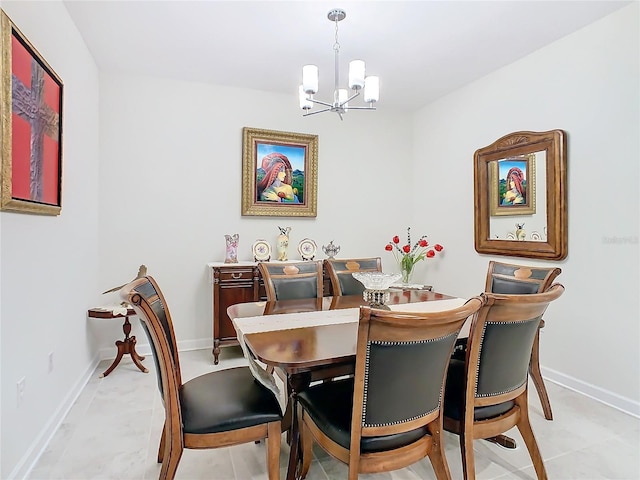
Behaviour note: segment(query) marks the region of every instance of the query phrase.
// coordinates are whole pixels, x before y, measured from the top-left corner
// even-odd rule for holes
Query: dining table
[[[283,430],[289,431],[290,450],[287,474],[287,480],[298,479],[301,456],[299,427],[297,416],[297,395],[315,381],[324,380],[354,373],[360,307],[369,305],[361,294],[307,299],[249,302],[229,306],[227,312],[233,323],[243,352],[256,379],[272,390],[281,401],[284,412]],[[461,306],[467,300],[427,290],[391,288],[389,292],[389,297],[382,308],[398,311],[423,312],[450,310]],[[282,396],[270,369],[278,369],[286,375],[287,394]],[[461,329],[461,338],[468,335],[470,318]]]

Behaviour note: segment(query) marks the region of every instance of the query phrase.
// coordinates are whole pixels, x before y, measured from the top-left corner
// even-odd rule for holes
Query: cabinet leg
[[[216,365],[219,363],[220,345],[220,340],[218,339],[214,339],[214,345],[212,353],[213,353],[214,359],[214,365]]]

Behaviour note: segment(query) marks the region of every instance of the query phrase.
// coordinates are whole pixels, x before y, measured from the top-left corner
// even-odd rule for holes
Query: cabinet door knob
[[[242,278],[242,273],[232,273],[231,275],[233,279],[238,279]]]

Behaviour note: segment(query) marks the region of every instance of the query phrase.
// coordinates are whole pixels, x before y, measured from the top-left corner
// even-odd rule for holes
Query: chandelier
[[[307,116],[325,112],[336,112],[343,121],[343,115],[349,110],[376,110],[374,104],[379,98],[379,78],[375,76],[365,77],[365,62],[361,60],[354,60],[349,63],[348,86],[354,92],[349,94],[348,90],[339,87],[339,55],[340,45],[338,41],[338,23],[346,17],[346,12],[341,9],[334,9],[328,12],[327,18],[335,24],[335,42],[333,46],[335,63],[335,70],[333,99],[331,103],[319,100],[312,96],[318,92],[318,67],[314,65],[303,65],[303,78],[302,83],[299,87],[299,107],[304,110],[303,116]],[[361,90],[364,90],[363,98],[365,105],[361,106],[348,105],[350,101],[361,95]],[[315,104],[327,107],[317,110],[311,111]]]

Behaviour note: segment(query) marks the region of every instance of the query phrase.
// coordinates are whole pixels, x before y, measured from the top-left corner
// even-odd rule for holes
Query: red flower
[[[385,247],[385,250],[388,251],[392,251],[393,247],[391,244],[387,244]]]
[[[436,244],[434,247],[434,248],[436,251],[441,252],[443,250],[443,246],[439,244]]]
[[[431,258],[433,258],[435,256],[435,252],[433,250],[429,250],[428,252],[427,250],[426,257]]]
[[[411,249],[410,245],[404,245],[402,248],[403,251],[408,254],[411,250]]]
[[[398,236],[394,236],[392,240],[394,242],[392,243],[398,244],[400,239],[399,238]]]
[[[426,240],[422,239],[418,242],[418,245],[421,247],[426,247],[428,246],[428,242]]]

